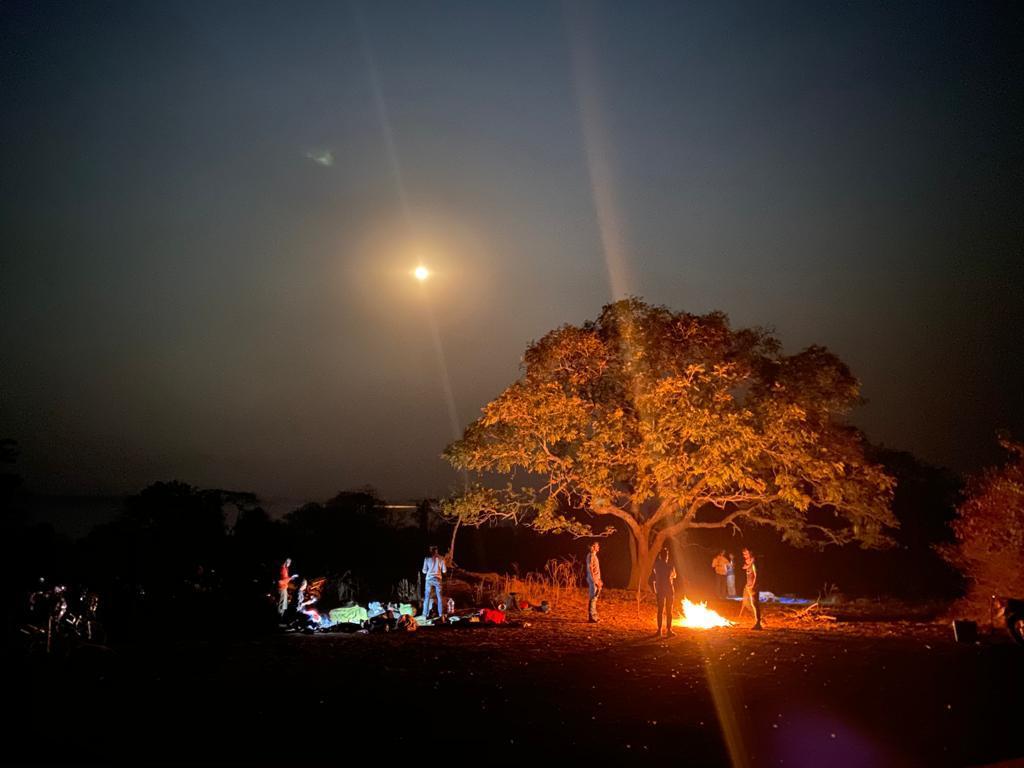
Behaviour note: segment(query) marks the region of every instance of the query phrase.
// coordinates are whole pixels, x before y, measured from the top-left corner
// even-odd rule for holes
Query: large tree
[[[512,519],[541,531],[567,531],[579,536],[600,535],[593,522],[615,518],[630,533],[633,587],[666,541],[692,530],[757,524],[774,527],[793,545],[843,544],[855,541],[866,547],[888,544],[886,529],[897,526],[890,509],[893,482],[883,469],[865,458],[861,434],[845,423],[846,414],[859,400],[859,385],[845,364],[823,347],[811,347],[795,355],[784,355],[776,338],[760,328],[733,330],[724,314],[692,315],[627,299],[606,306],[595,321],[556,329],[527,348],[521,377],[482,409],[483,413],[444,454],[455,467],[484,475],[510,475],[503,489],[478,484],[443,505],[447,515],[472,525],[494,518]]]
[[[1021,569],[1021,559],[1024,555],[1024,445],[1004,437],[1000,441],[1011,457],[1003,466],[989,468],[969,480],[964,500],[957,509],[957,519],[951,524],[957,542],[939,549],[947,561],[959,569],[968,582],[967,594],[958,609],[980,618],[988,618],[991,596],[1024,597],[1024,573]]]

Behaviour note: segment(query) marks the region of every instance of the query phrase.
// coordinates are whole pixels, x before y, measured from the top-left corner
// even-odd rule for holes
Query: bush
[[[952,524],[956,543],[938,548],[944,558],[960,571],[968,581],[967,593],[958,608],[963,613],[979,618],[988,617],[991,597],[997,595],[1024,597],[1024,570],[1020,566],[1024,545],[1024,445],[1003,439],[1000,443],[1011,453],[1010,459],[1004,466],[988,469],[969,481],[966,497],[957,510],[957,517]]]

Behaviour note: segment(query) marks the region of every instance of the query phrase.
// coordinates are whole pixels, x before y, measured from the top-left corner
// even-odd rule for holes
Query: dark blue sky
[[[449,3],[4,3],[0,5],[2,210],[0,216],[0,435],[21,443],[20,470],[35,491],[122,494],[161,478],[254,491],[281,505],[369,482],[391,498],[444,493],[456,479],[438,456],[454,431],[431,323],[443,347],[454,417],[462,427],[515,377],[525,344],[560,324],[593,318],[617,289],[688,311],[725,310],[737,325],[773,325],[788,350],[825,343],[852,365],[870,402],[854,418],[875,440],[963,470],[996,460],[995,429],[1006,426],[1024,438],[1024,266],[1024,11],[1019,4],[919,4]],[[420,257],[437,272],[423,287],[407,275]]]

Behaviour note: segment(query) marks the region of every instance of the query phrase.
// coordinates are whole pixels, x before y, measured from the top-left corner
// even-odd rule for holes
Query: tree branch
[[[642,532],[641,526],[634,517],[628,512],[616,506],[609,504],[600,507],[592,508],[595,513],[600,514],[609,514],[618,518],[624,521],[634,535],[639,539]]]

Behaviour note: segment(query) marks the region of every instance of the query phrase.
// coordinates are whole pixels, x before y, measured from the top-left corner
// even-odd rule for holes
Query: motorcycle
[[[85,589],[81,591],[77,603],[77,612],[73,612],[69,603],[67,586],[57,585],[50,590],[41,582],[40,588],[29,596],[28,606],[29,612],[28,620],[19,628],[27,643],[27,649],[30,654],[50,655],[57,651],[65,652],[81,642],[102,642],[104,635],[103,628],[98,618],[99,596]]]

